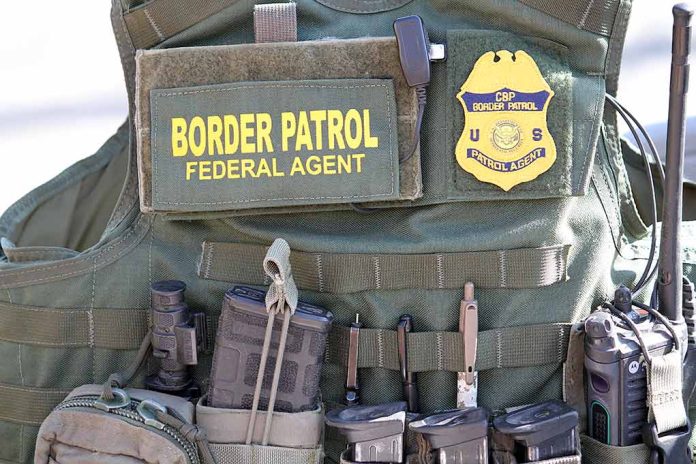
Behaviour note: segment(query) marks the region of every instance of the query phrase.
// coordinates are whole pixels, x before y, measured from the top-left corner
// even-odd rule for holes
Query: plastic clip
[[[692,464],[692,455],[689,443],[691,436],[692,427],[691,422],[687,420],[687,425],[661,435],[658,434],[656,424],[652,423],[646,424],[643,429],[643,438],[646,445],[651,449],[650,464]]]

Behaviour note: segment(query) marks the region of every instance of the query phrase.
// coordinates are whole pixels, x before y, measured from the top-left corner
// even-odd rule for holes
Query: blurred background
[[[0,56],[3,62],[0,78],[0,156],[2,160],[2,179],[0,183],[0,213],[27,192],[48,180],[73,163],[94,153],[124,120],[127,114],[126,96],[118,53],[112,33],[109,15],[110,4],[108,0],[73,0],[69,11],[63,2],[43,1],[39,3],[7,2],[3,5],[3,23],[0,29]],[[619,98],[654,135],[659,146],[664,137],[667,104],[671,42],[671,1],[635,0],[623,61]],[[689,114],[696,116],[696,90],[690,94]],[[688,170],[696,173],[696,155],[687,155]],[[696,117],[690,119],[691,134],[696,135]],[[76,11],[81,12],[78,19],[74,15]]]

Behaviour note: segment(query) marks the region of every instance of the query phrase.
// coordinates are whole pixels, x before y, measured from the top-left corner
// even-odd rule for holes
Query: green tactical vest
[[[620,283],[632,284],[644,267],[649,248],[648,231],[636,207],[622,153],[615,113],[603,103],[605,92],[615,94],[631,0],[458,0],[297,0],[297,42],[254,44],[253,3],[231,0],[114,0],[112,18],[130,100],[130,119],[98,151],[15,203],[0,219],[0,462],[31,462],[39,423],[75,386],[102,382],[131,362],[148,327],[149,285],[161,279],[185,280],[189,305],[207,313],[213,339],[224,292],[235,285],[267,286],[261,263],[267,246],[281,236],[292,246],[292,267],[302,300],[328,308],[335,316],[321,377],[322,397],[327,409],[343,400],[349,324],[358,312],[363,323],[359,360],[362,401],[368,405],[402,399],[395,329],[401,314],[412,314],[416,331],[409,338],[410,367],[417,375],[423,412],[455,406],[457,372],[465,370],[462,345],[457,329],[464,282],[473,281],[479,302],[478,385],[479,404],[493,410],[564,397],[563,378],[571,326],[608,297]],[[506,189],[494,183],[511,172],[551,158],[552,148],[512,164],[468,151],[462,157],[481,166],[463,169],[456,146],[476,122],[464,117],[465,101],[458,96],[480,57],[498,50],[525,50],[553,95],[540,84],[526,93],[547,92],[544,134],[552,136],[555,159],[542,173]],[[433,63],[419,146],[409,157],[419,98],[401,73],[392,21],[406,15],[422,16],[432,43],[446,44],[447,59]],[[645,447],[613,448],[582,438],[587,462],[642,462]],[[495,127],[484,142],[508,146],[533,142],[535,127],[520,126],[517,141],[506,127]],[[684,273],[696,280],[696,222],[684,224]],[[194,368],[194,377],[206,389],[213,350]],[[324,449],[333,463],[345,444],[327,430]],[[492,180],[480,180],[476,170],[485,170]]]

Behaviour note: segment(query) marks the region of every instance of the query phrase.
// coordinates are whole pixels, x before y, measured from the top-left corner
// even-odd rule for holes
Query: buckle
[[[692,425],[687,418],[687,425],[661,435],[658,434],[656,424],[652,423],[646,424],[643,428],[643,438],[646,445],[651,449],[650,464],[692,464],[692,453],[689,445],[689,441],[691,437]]]

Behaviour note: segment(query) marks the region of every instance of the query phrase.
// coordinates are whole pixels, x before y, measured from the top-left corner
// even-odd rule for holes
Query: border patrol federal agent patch
[[[549,169],[556,161],[556,146],[547,126],[546,118],[548,105],[554,93],[543,77],[532,57],[520,49],[514,53],[506,50],[490,51],[480,57],[456,97],[465,110],[464,128],[455,149],[456,159],[461,168],[475,176],[480,181],[494,184],[506,191],[521,183],[531,181]]]
[[[399,195],[398,131],[394,87],[392,79],[334,79],[298,81],[257,81],[182,88],[151,90],[152,205],[156,210],[193,212],[234,209],[395,200]]]

